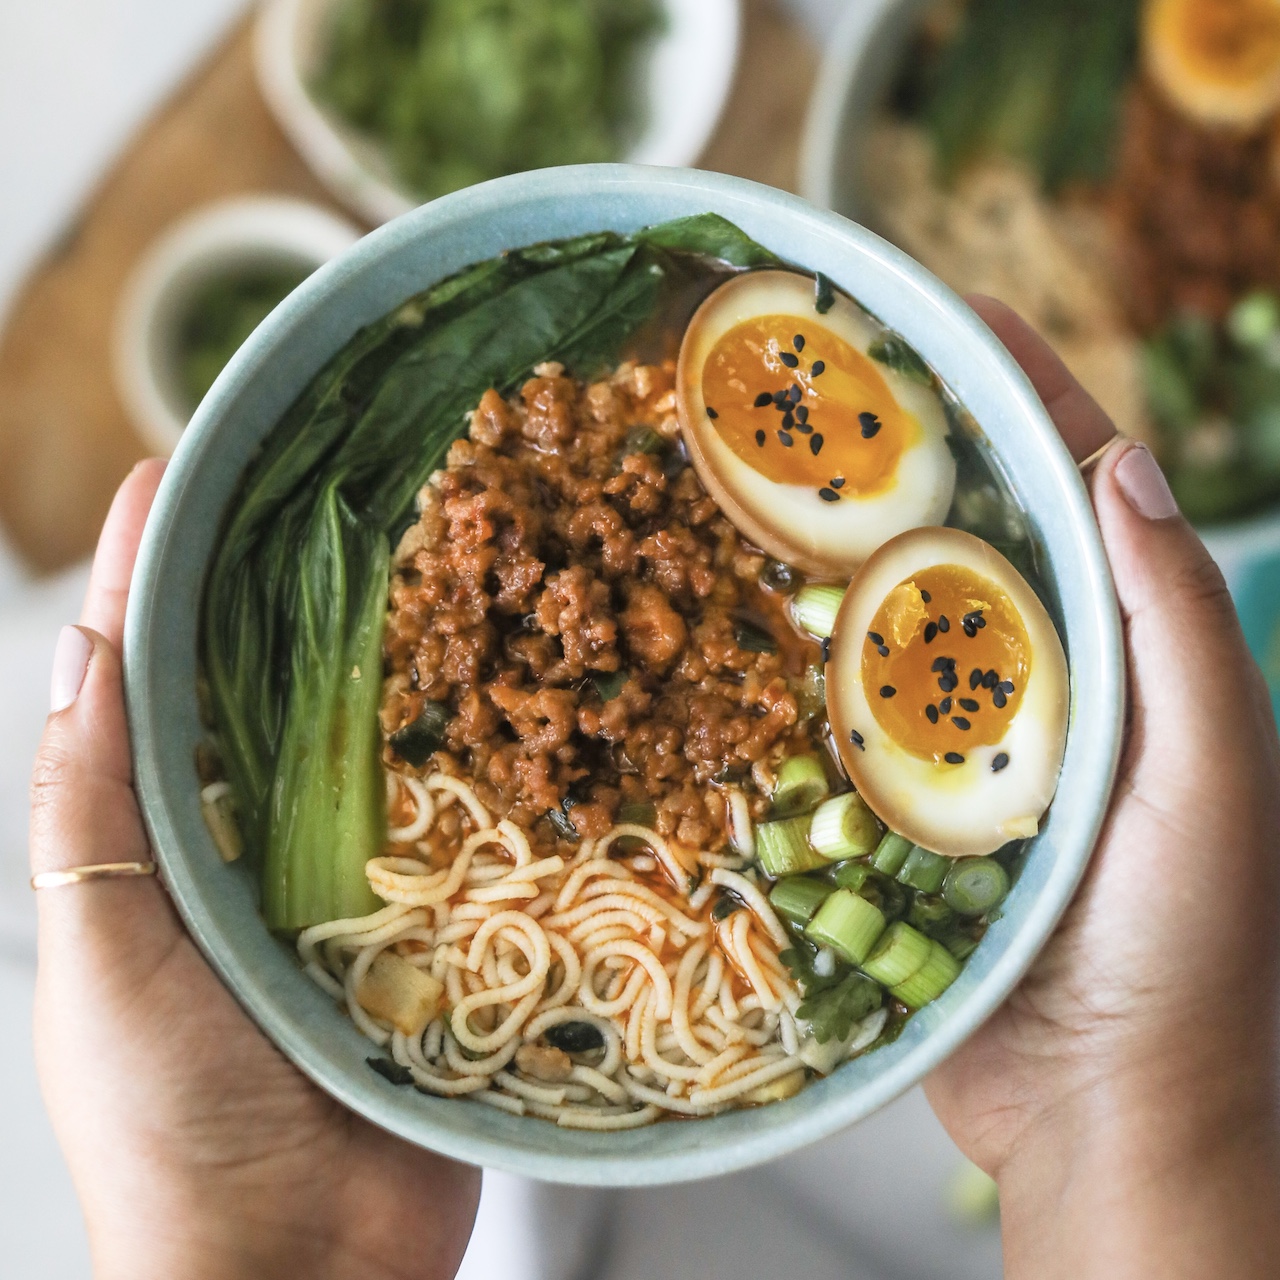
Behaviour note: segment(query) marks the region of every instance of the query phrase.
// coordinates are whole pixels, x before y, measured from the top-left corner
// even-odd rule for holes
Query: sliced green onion
[[[389,739],[391,746],[400,757],[415,768],[421,768],[443,743],[449,716],[447,709],[440,702],[428,701],[417,719],[392,733]]]
[[[790,876],[779,881],[769,894],[769,901],[778,913],[800,926],[807,924],[824,902],[836,890],[830,883],[807,876]]]
[[[834,892],[828,897],[805,929],[806,936],[820,945],[827,946],[852,963],[861,964],[886,928],[884,917],[877,908],[853,892],[841,889]]]
[[[878,820],[857,792],[847,792],[827,800],[820,804],[813,814],[809,837],[810,842],[814,849],[832,861],[862,857],[872,852],[879,844],[881,828]]]
[[[774,811],[778,816],[788,816],[809,811],[827,796],[829,788],[826,772],[821,761],[815,755],[801,755],[787,758],[779,769],[772,795]]]
[[[918,1009],[936,999],[952,984],[960,972],[960,964],[950,952],[938,942],[930,942],[928,957],[923,965],[908,979],[890,988],[891,994],[911,1008]]]
[[[618,824],[635,825],[652,828],[655,824],[657,819],[657,812],[656,805],[650,802],[635,802],[621,805],[618,810],[616,820]]]
[[[873,951],[860,963],[863,971],[887,987],[893,988],[905,982],[923,967],[930,955],[931,941],[909,925],[898,921],[888,928]]]
[[[946,877],[952,866],[952,860],[915,845],[911,850],[896,877],[899,882],[926,894],[936,894],[941,890]]]
[[[955,914],[951,907],[940,897],[929,895],[916,894],[907,913],[907,920],[912,926],[931,937],[938,938],[941,931],[951,925],[955,918]]]
[[[840,888],[848,889],[854,892],[860,892],[869,879],[873,874],[872,868],[865,863],[856,861],[850,861],[842,864],[835,869],[833,877],[835,884]]]
[[[890,831],[884,835],[871,858],[871,864],[877,870],[889,876],[896,876],[913,847],[913,843],[897,833]]]
[[[734,620],[734,636],[736,645],[744,651],[771,654],[776,654],[778,650],[777,640],[770,632],[750,620],[740,618]]]
[[[985,914],[1000,904],[1008,894],[1010,886],[1009,876],[1004,867],[994,859],[986,857],[974,857],[957,860],[947,873],[942,890],[943,896],[949,906],[962,915],[977,916]]]
[[[820,639],[829,637],[834,629],[835,621],[845,594],[845,588],[831,585],[808,585],[800,589],[791,600],[791,615],[799,628]]]
[[[758,863],[767,875],[775,879],[816,869],[826,865],[826,860],[812,849],[808,841],[808,818],[793,818],[760,824],[755,830]]]

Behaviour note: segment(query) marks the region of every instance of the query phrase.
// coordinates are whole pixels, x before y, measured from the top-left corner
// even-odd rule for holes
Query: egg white
[[[925,848],[950,857],[987,855],[1011,840],[1034,835],[1055,793],[1065,747],[1069,710],[1069,679],[1066,657],[1057,632],[1043,605],[1012,564],[981,539],[951,528],[919,528],[892,539],[867,560],[850,585],[837,618],[826,675],[828,714],[837,748],[851,780],[873,811],[891,828]],[[877,720],[862,679],[862,660],[868,631],[884,599],[896,586],[929,568],[946,564],[963,565],[1003,590],[1021,616],[1031,650],[1030,667],[1016,712],[999,742],[967,749],[962,765],[939,765],[908,752],[886,733]],[[1010,761],[1000,772],[992,772],[992,761],[1003,751]],[[855,730],[863,736],[861,750],[850,738]]]
[[[863,354],[885,333],[846,296],[837,293],[834,307],[821,316],[814,309],[815,288],[813,278],[783,271],[758,271],[739,276],[713,293],[691,320],[681,348],[677,385],[681,424],[698,477],[740,533],[772,555],[813,575],[846,576],[886,539],[904,530],[941,521],[950,507],[955,485],[956,464],[947,443],[947,422],[941,400],[934,391],[877,362],[876,366],[898,403],[918,423],[916,438],[905,446],[892,481],[881,493],[862,498],[847,492],[836,502],[822,501],[815,487],[774,482],[737,456],[708,419],[702,389],[703,367],[718,341],[731,329],[762,314],[794,316],[799,333],[814,322],[825,326]]]

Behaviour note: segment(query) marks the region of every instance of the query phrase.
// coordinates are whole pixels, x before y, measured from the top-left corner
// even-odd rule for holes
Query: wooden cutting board
[[[115,488],[134,463],[146,452],[114,390],[110,348],[120,296],[134,265],[156,237],[178,217],[212,200],[252,193],[293,195],[339,209],[291,148],[258,93],[252,67],[252,19],[245,20],[139,132],[63,239],[33,272],[19,293],[0,338],[0,519],[12,544],[39,570],[54,570],[90,552]],[[742,56],[731,100],[701,166],[795,190],[798,143],[817,58],[801,31],[769,0],[745,0]]]

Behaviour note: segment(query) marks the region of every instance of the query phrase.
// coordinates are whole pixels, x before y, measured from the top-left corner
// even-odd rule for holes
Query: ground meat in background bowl
[[[431,702],[448,712],[443,746],[423,768],[462,776],[497,817],[510,817],[540,844],[604,835],[618,820],[641,818],[681,846],[715,848],[726,844],[725,786],[743,787],[755,819],[766,814],[773,763],[821,742],[827,730],[820,700],[807,695],[821,678],[819,647],[787,622],[783,597],[762,585],[766,557],[746,545],[702,488],[681,450],[670,365],[625,364],[607,379],[584,385],[553,364],[541,365],[510,402],[490,390],[473,413],[469,430],[419,497],[420,519],[406,531],[394,556],[381,726],[388,737],[416,721]],[[385,759],[403,771],[406,765],[389,743]]]

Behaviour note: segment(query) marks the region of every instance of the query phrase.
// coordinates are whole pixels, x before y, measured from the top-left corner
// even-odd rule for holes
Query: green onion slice
[[[822,802],[813,814],[809,837],[810,842],[814,849],[832,861],[863,857],[875,850],[879,843],[881,830],[879,822],[860,795],[855,792],[847,792]]]
[[[760,866],[768,876],[776,879],[826,866],[826,860],[812,849],[808,841],[809,820],[805,818],[792,818],[758,825],[755,830],[757,857]]]
[[[818,945],[828,946],[853,964],[862,964],[885,929],[884,916],[875,906],[851,891],[841,889],[834,892],[828,897],[805,929],[806,936]]]
[[[832,634],[836,618],[845,594],[845,588],[831,585],[807,585],[799,590],[791,601],[791,611],[793,619],[798,627],[819,639],[826,638]]]
[[[960,972],[960,964],[952,954],[938,942],[930,942],[928,956],[924,964],[911,977],[891,988],[891,994],[911,1008],[918,1009],[938,998],[954,981]]]
[[[931,941],[908,924],[897,922],[888,928],[873,951],[860,963],[863,971],[887,987],[893,988],[905,982],[923,967],[930,955]]]
[[[1009,874],[997,860],[987,857],[974,857],[957,860],[947,873],[942,889],[943,898],[952,909],[964,916],[980,916],[997,907],[1008,894],[1010,886]]]
[[[807,876],[790,876],[779,881],[769,894],[769,901],[780,915],[800,926],[807,924],[824,902],[835,890],[834,886],[827,882]]]
[[[774,811],[778,816],[789,816],[809,811],[827,796],[830,788],[823,763],[814,754],[789,757],[780,766],[772,795]]]

